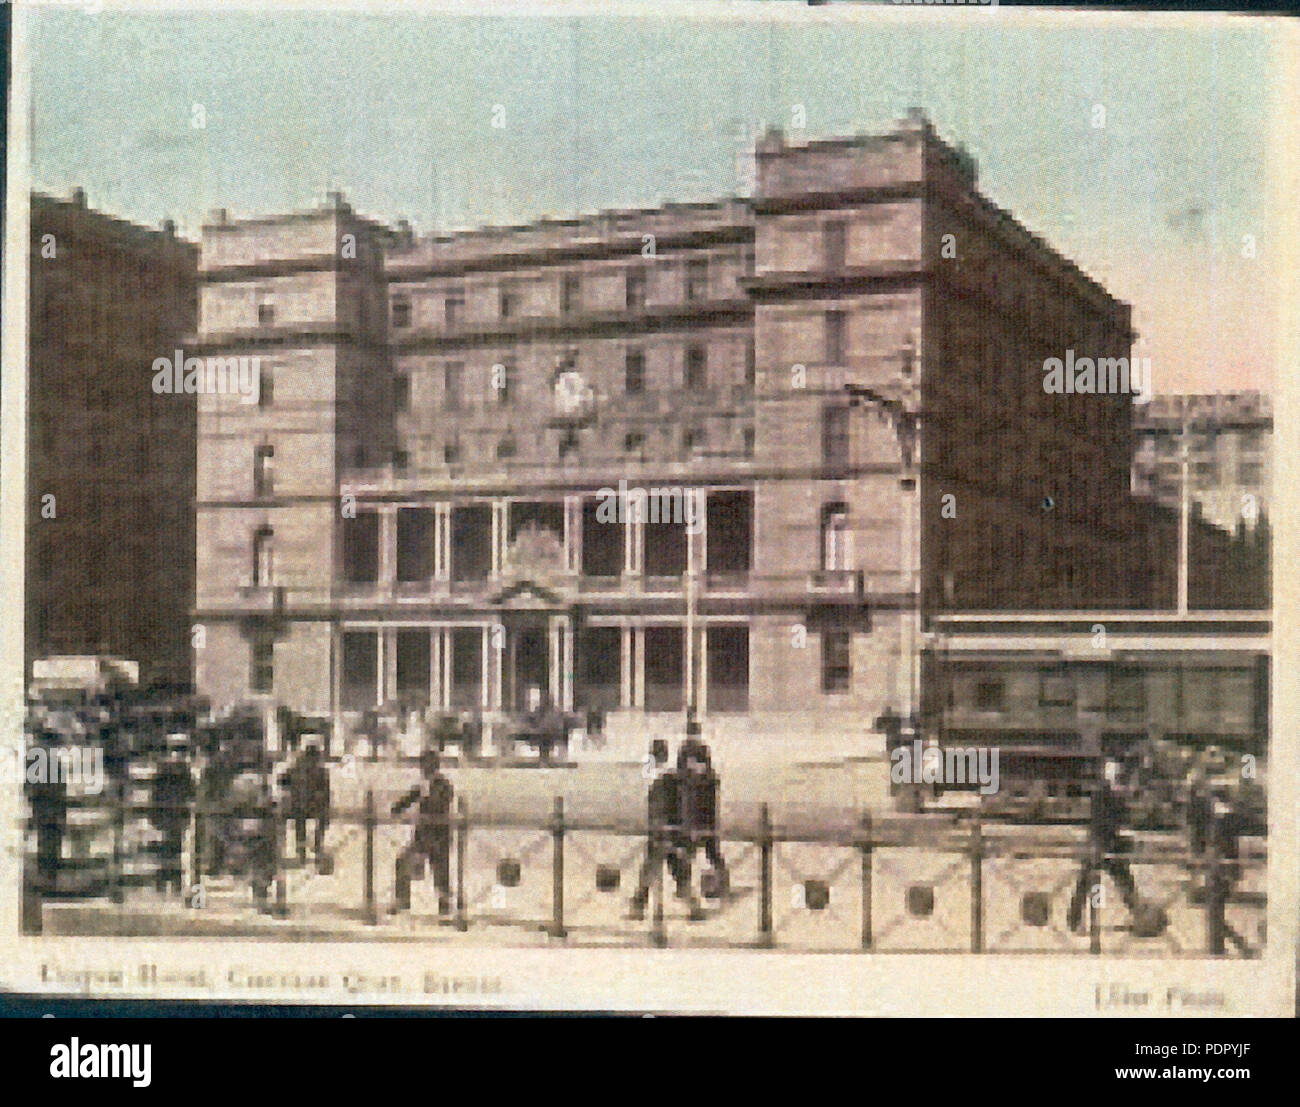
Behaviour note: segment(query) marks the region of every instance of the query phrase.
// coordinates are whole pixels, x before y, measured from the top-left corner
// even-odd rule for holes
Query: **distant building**
[[[195,396],[158,394],[151,388],[153,361],[173,354],[195,327],[197,304],[197,247],[178,238],[170,224],[156,231],[89,209],[81,189],[68,200],[34,193],[31,204],[29,409],[26,576],[26,660],[53,655],[111,655],[138,662],[142,683],[191,681],[189,613],[194,585]]]
[[[1177,508],[1181,497],[1181,439],[1185,423],[1188,431],[1189,496],[1207,522],[1232,532],[1241,524],[1250,531],[1267,515],[1272,477],[1272,412],[1270,395],[1258,392],[1195,395],[1162,395],[1134,408],[1135,447],[1132,491]]]

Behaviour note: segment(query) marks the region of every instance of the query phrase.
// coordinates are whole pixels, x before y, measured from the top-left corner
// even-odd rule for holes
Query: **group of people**
[[[719,781],[697,719],[692,717],[687,720],[686,735],[679,749],[675,765],[669,765],[668,743],[656,738],[651,747],[652,778],[647,795],[648,832],[646,852],[628,914],[632,919],[643,919],[652,886],[661,880],[665,865],[673,880],[677,897],[687,901],[691,920],[703,919],[705,913],[693,887],[692,870],[695,854],[702,849],[711,869],[712,891],[721,897],[729,890],[729,875],[719,842],[717,821]]]

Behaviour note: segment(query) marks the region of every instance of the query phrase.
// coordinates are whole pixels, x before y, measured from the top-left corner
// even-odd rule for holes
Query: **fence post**
[[[274,911],[276,917],[283,918],[288,915],[287,896],[287,877],[285,871],[284,862],[287,828],[287,823],[282,810],[278,804],[273,808],[272,823],[274,858],[275,904]]]
[[[206,799],[201,793],[196,799],[193,818],[193,837],[191,853],[191,867],[189,887],[185,894],[187,905],[193,907],[198,899],[192,890],[202,886],[203,868],[203,844],[206,831],[206,820],[205,815]],[[120,848],[122,828],[122,809],[119,807],[119,816],[115,832],[114,850],[115,854],[115,867],[120,866]],[[115,890],[114,902],[122,902],[120,880]]]
[[[1225,901],[1219,833],[1219,817],[1212,811],[1210,820],[1208,850],[1208,861],[1206,887],[1207,928],[1208,952],[1213,956],[1223,956],[1225,952]]]
[[[457,929],[463,932],[468,928],[466,905],[465,874],[469,828],[468,807],[463,797],[457,797],[458,810],[456,844],[457,875],[456,880],[456,913],[455,924]]]
[[[566,934],[564,923],[564,839],[565,828],[563,796],[555,796],[552,823],[553,849],[553,918],[549,933],[552,938],[563,938]]]
[[[983,953],[984,928],[983,907],[982,871],[984,855],[984,845],[981,821],[977,819],[973,824],[971,840],[971,953]]]
[[[366,924],[374,925],[378,923],[378,916],[375,893],[375,846],[376,818],[373,788],[367,788],[363,815],[364,835],[364,894],[363,913]]]
[[[772,917],[772,862],[773,838],[768,803],[763,803],[760,808],[758,837],[760,856],[759,936],[758,944],[763,947],[770,947],[774,944]]]
[[[873,848],[872,837],[872,822],[870,812],[863,812],[860,821],[861,877],[861,949],[870,950],[873,944],[872,919]]]
[[[1086,891],[1088,897],[1090,953],[1096,955],[1101,953],[1100,897],[1095,894],[1101,888],[1102,871],[1100,846],[1091,845],[1087,856],[1091,861],[1092,866],[1089,873]]]
[[[124,841],[124,812],[125,794],[123,781],[119,778],[114,790],[116,801],[113,811],[113,830],[112,853],[110,863],[110,900],[115,904],[122,904],[124,900],[122,876]],[[197,844],[197,830],[194,838]]]
[[[664,847],[665,851],[656,864],[653,888],[654,899],[652,933],[652,941],[657,948],[667,947],[667,936],[665,924],[665,868],[671,856],[671,847]],[[654,829],[651,826],[648,850],[659,848],[653,841]]]

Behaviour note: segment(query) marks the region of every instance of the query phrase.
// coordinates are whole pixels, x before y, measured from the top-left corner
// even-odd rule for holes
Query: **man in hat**
[[[1140,906],[1136,884],[1127,861],[1120,854],[1128,850],[1128,841],[1120,833],[1128,818],[1127,807],[1122,797],[1120,780],[1121,766],[1118,760],[1109,757],[1104,761],[1102,778],[1094,785],[1091,797],[1089,830],[1090,854],[1083,862],[1068,913],[1068,926],[1077,933],[1081,928],[1084,902],[1102,871],[1108,873],[1120,891],[1123,901],[1131,913],[1136,913]]]
[[[415,804],[417,812],[414,832],[411,843],[399,856],[396,863],[394,912],[410,909],[410,887],[415,869],[428,861],[439,895],[439,914],[449,914],[451,901],[450,876],[451,825],[454,787],[441,770],[440,754],[435,750],[425,750],[420,759],[421,781],[392,806],[390,814],[397,816]]]
[[[691,887],[691,869],[696,849],[702,848],[712,870],[714,885],[719,896],[725,895],[729,882],[726,863],[721,851],[717,827],[719,779],[712,765],[709,750],[702,737],[699,719],[692,713],[688,716],[685,738],[678,750],[676,773],[678,780],[681,835],[681,865],[682,878],[687,888]]]
[[[652,884],[661,878],[662,867],[666,864],[675,882],[679,898],[687,898],[690,892],[689,882],[683,883],[680,859],[679,798],[677,773],[668,765],[668,744],[664,739],[658,738],[652,742],[650,758],[654,774],[647,792],[647,847],[636,890],[630,903],[629,918],[640,920],[644,915]]]
[[[191,809],[196,793],[195,783],[187,758],[188,736],[182,733],[169,733],[166,740],[167,754],[154,775],[152,802],[152,823],[162,834],[156,885],[158,892],[165,892],[174,885],[178,895],[184,891],[182,856],[184,836],[191,817]]]
[[[306,862],[307,823],[310,819],[314,824],[313,858],[319,864],[322,859],[325,833],[328,825],[330,806],[330,783],[328,771],[322,756],[318,741],[310,738],[305,741],[303,749],[292,765],[281,777],[281,783],[288,792],[288,815],[294,826],[296,847],[300,862]]]

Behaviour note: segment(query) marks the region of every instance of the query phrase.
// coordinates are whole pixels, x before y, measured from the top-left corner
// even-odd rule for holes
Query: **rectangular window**
[[[686,269],[685,291],[687,300],[693,302],[702,301],[708,298],[708,260],[702,258],[688,261]]]
[[[749,628],[745,626],[715,626],[707,628],[707,707],[710,712],[744,712],[749,710]]]
[[[823,510],[821,532],[821,569],[828,572],[836,572],[848,570],[851,566],[850,536],[847,507],[841,503],[827,505]]]
[[[408,328],[411,324],[411,303],[408,297],[394,297],[391,303],[391,312],[392,326],[396,329]]]
[[[461,409],[463,362],[449,362],[444,364],[443,397],[443,409],[449,411],[455,411]]]
[[[378,702],[378,635],[376,631],[355,631],[342,633],[342,695],[344,708],[350,710],[373,708]]]
[[[518,316],[520,307],[520,295],[518,287],[507,282],[499,287],[499,316],[502,321],[513,319]]]
[[[464,296],[462,291],[454,290],[447,293],[444,302],[444,320],[446,329],[451,329],[458,325],[464,305]]]
[[[1263,481],[1263,465],[1258,462],[1240,462],[1238,470],[1238,482],[1243,485],[1250,486],[1260,486]]]
[[[625,289],[626,309],[631,310],[640,310],[644,308],[646,303],[646,275],[641,269],[627,270],[625,281]]]
[[[274,400],[274,372],[271,366],[259,366],[257,379],[258,397],[258,408],[266,409],[272,407]]]
[[[267,694],[273,691],[274,675],[274,638],[271,632],[259,629],[254,634],[250,643],[250,690],[257,694]]]
[[[744,378],[744,384],[752,390],[756,382],[756,364],[755,345],[753,340],[749,339],[746,344],[745,349]]]
[[[274,447],[269,445],[263,445],[255,448],[254,456],[253,491],[254,497],[259,498],[270,496],[273,492],[273,469]]]
[[[844,269],[846,264],[847,226],[844,221],[834,220],[826,223],[823,228],[824,267],[827,272],[837,272]]]
[[[644,391],[645,383],[645,355],[642,349],[628,349],[625,354],[625,391],[629,394],[639,394]]]
[[[378,513],[373,511],[357,512],[355,517],[342,519],[342,549],[344,582],[353,584],[374,583],[378,581],[379,540],[380,518]]]
[[[1076,690],[1074,678],[1068,669],[1061,667],[1040,669],[1040,694],[1039,698],[1041,707],[1073,707],[1076,700]]]
[[[270,326],[274,324],[275,320],[275,309],[273,305],[269,303],[262,303],[258,305],[257,312],[259,326]]]
[[[981,681],[976,684],[975,693],[975,706],[978,711],[1001,713],[1005,708],[1005,684],[1001,681]]]
[[[842,365],[845,359],[845,338],[846,332],[845,313],[841,311],[830,311],[825,314],[825,356],[827,364],[836,365]]]
[[[409,410],[410,396],[410,378],[404,374],[398,374],[393,377],[393,407],[395,412],[405,412]]]
[[[577,274],[565,274],[562,279],[561,292],[561,313],[565,315],[573,314],[581,310],[581,277]]]
[[[844,693],[849,691],[851,683],[851,635],[849,631],[824,631],[821,636],[822,651],[821,660],[821,682],[822,692],[826,694]]]
[[[409,706],[426,706],[429,700],[431,665],[431,643],[429,630],[398,630],[395,636],[396,658],[396,690],[400,699]]]
[[[270,587],[274,582],[273,545],[273,531],[264,527],[255,532],[253,548],[253,573],[252,582],[255,587]]]
[[[693,345],[686,349],[683,383],[684,390],[695,391],[703,390],[707,385],[707,373],[706,350],[703,345]]]
[[[850,461],[849,410],[846,406],[829,406],[823,409],[822,418],[822,464],[829,469],[841,471],[848,468]]]
[[[496,399],[499,406],[508,406],[513,400],[515,393],[515,385],[517,378],[517,367],[513,360],[508,359],[494,365],[492,371],[493,376],[492,383],[496,395]]]

